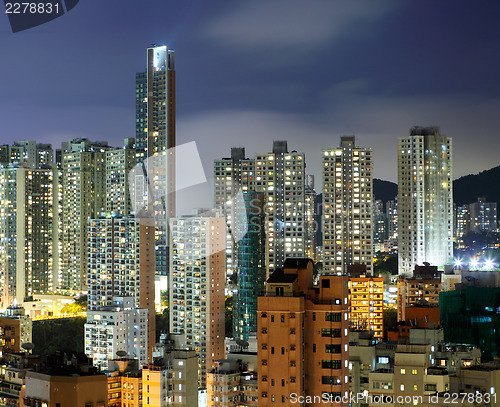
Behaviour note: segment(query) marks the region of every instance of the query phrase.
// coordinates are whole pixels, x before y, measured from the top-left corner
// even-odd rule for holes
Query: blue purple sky
[[[374,148],[374,177],[396,181],[396,139],[406,135],[412,125],[440,125],[442,132],[454,138],[454,178],[500,165],[500,3],[495,1],[422,1],[380,0],[375,1],[259,0],[85,0],[66,15],[40,27],[14,34],[10,32],[7,16],[0,17],[0,143],[31,139],[59,146],[60,142],[74,137],[107,140],[113,145],[122,145],[122,138],[135,136],[135,73],[145,69],[146,49],[150,44],[167,45],[176,51],[178,143],[196,141],[209,179],[214,158],[228,156],[231,146],[246,146],[248,155],[270,151],[273,139],[288,139],[289,148],[305,152],[309,172],[319,175],[322,148],[337,147],[341,135],[355,134],[359,145]]]

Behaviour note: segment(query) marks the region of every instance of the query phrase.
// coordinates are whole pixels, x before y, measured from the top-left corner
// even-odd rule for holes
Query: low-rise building
[[[257,352],[248,351],[249,347],[245,347],[240,345],[240,349],[233,349],[233,353],[228,353],[227,358],[216,361],[216,367],[207,373],[207,406],[212,407],[235,406],[258,406],[257,356]]]
[[[444,368],[433,366],[434,360],[434,356],[431,345],[398,345],[395,355],[394,364],[392,368],[376,370],[370,374],[370,389],[369,393],[372,399],[368,404],[371,406],[415,406],[415,400],[422,400],[432,394],[449,390],[449,380],[448,371]]]
[[[47,364],[38,365],[37,371],[27,371],[25,377],[25,385],[20,394],[20,407],[63,407],[67,406],[76,407],[108,407],[108,385],[107,376],[98,372],[97,368],[84,364],[79,364],[79,361],[87,360],[86,356],[81,357],[75,356],[69,358],[65,355],[56,355],[47,359]]]
[[[143,407],[198,407],[198,358],[194,350],[165,350],[163,359],[157,359],[154,364],[144,365],[142,371],[142,393],[143,391],[142,404]]]
[[[439,294],[441,290],[441,272],[438,272],[437,267],[433,266],[416,266],[413,277],[408,278],[404,277],[398,279],[398,321],[404,321],[406,318],[405,313],[406,307],[414,305],[439,305]]]
[[[10,305],[6,310],[5,315],[0,316],[0,357],[5,354],[10,353],[22,351],[22,345],[28,343],[32,343],[32,321],[30,317],[26,316],[23,306]]]

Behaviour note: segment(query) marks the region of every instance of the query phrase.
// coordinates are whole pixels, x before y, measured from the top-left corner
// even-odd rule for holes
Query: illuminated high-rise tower
[[[342,137],[339,148],[323,151],[323,224],[324,272],[345,273],[349,265],[358,264],[365,264],[369,275],[372,271],[373,234],[372,227],[372,204],[373,200],[372,183],[372,168],[371,149],[355,146],[355,137]]]
[[[452,139],[441,134],[439,127],[412,127],[408,137],[399,139],[398,150],[398,233],[399,268],[399,274],[411,274],[416,266],[427,262],[439,267],[445,265],[453,255],[453,223],[452,180]]]
[[[106,206],[106,152],[111,149],[107,144],[98,142],[92,143],[86,139],[75,139],[68,142],[63,142],[61,149],[62,160],[61,164],[63,197],[62,202],[62,219],[61,240],[62,248],[58,287],[65,289],[78,290],[86,290],[87,276],[87,257],[88,247],[87,228],[89,219],[101,217],[105,212]]]
[[[287,141],[274,141],[272,153],[256,154],[254,159],[244,158],[245,152],[243,148],[236,148],[231,150],[231,158],[225,158],[215,161],[214,165],[215,205],[225,209],[229,228],[227,254],[227,274],[237,271],[235,265],[237,251],[235,244],[239,239],[235,216],[235,209],[231,200],[239,191],[243,193],[253,191],[266,194],[264,209],[267,216],[266,224],[266,230],[268,241],[267,268],[272,269],[282,266],[286,258],[303,258],[309,250],[306,243],[307,227],[309,221],[307,214],[308,207],[306,194],[305,155],[294,150],[289,153]]]
[[[15,301],[22,303],[26,298],[36,294],[45,294],[53,291],[57,285],[59,266],[59,248],[58,244],[59,222],[58,170],[54,168],[30,168],[24,163],[20,165],[13,164],[6,168],[0,168],[0,304],[4,309]]]
[[[136,147],[138,164],[144,163],[143,169],[147,176],[148,185],[136,185],[136,193],[143,194],[145,206],[150,213],[154,213],[156,224],[156,269],[158,273],[165,274],[168,269],[168,219],[175,217],[175,164],[174,147],[176,146],[175,125],[175,75],[174,52],[166,46],[153,46],[147,49],[147,71],[136,74]]]

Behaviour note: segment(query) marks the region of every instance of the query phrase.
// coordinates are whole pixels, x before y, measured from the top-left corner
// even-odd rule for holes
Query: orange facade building
[[[348,372],[348,276],[329,275],[321,276],[318,287],[313,287],[313,261],[309,259],[287,259],[282,269],[276,269],[268,280],[265,296],[258,298],[258,378],[259,406],[291,405],[306,406],[322,406],[326,405],[347,406],[349,389]],[[329,405],[325,400],[333,400]]]

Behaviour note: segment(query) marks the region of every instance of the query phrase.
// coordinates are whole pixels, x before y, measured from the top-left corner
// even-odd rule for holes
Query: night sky
[[[212,177],[213,158],[229,156],[231,146],[246,146],[248,156],[270,151],[273,139],[287,139],[290,150],[305,151],[309,173],[320,174],[321,149],[338,147],[340,136],[355,134],[359,146],[374,148],[374,177],[395,181],[397,177],[396,158],[397,137],[406,136],[412,125],[439,125],[444,134],[454,138],[454,178],[500,165],[500,1],[403,1],[225,0],[83,0],[68,14],[37,28],[13,34],[5,14],[0,19],[0,142],[5,143],[28,139],[51,143],[58,148],[61,141],[76,137],[110,141],[111,145],[121,146],[123,137],[135,137],[135,73],[145,69],[147,47],[154,43],[176,50],[177,92],[177,143],[196,141],[208,178]]]

